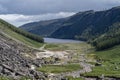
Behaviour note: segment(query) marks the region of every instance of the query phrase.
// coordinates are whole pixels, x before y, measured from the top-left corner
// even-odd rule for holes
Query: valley
[[[18,49],[23,50],[22,53],[23,56],[24,54],[25,59],[30,60],[30,61],[33,60],[31,64],[31,62],[29,62],[29,66],[31,66],[26,68],[28,69],[37,71],[37,76],[39,73],[39,78],[46,80],[63,80],[61,79],[70,80],[89,80],[106,79],[110,80],[115,79],[113,80],[119,79],[119,55],[118,57],[119,51],[119,46],[116,46],[110,49],[109,49],[102,51],[95,51],[95,48],[89,44],[85,42],[81,42],[81,41],[76,43],[76,40],[74,44],[74,42],[67,42],[62,41],[62,43],[56,43],[56,41],[51,42],[53,43],[39,43],[42,45],[36,47],[29,45],[29,47],[25,46],[27,44],[23,45],[26,47],[22,47]],[[8,38],[9,41],[10,36],[3,34],[5,33],[1,31],[1,39],[7,38]],[[14,38],[12,38],[10,42],[11,44],[11,41],[16,41],[16,45],[19,46],[17,43],[18,43],[22,46],[24,43],[20,43],[22,42],[18,40],[14,40]],[[33,76],[32,78],[28,78],[31,76],[28,77],[26,76],[22,78],[21,79],[21,80],[25,80],[28,79],[33,80]],[[11,78],[2,77],[1,75],[1,79],[4,80],[8,80]],[[11,68],[6,67],[5,68],[9,69]],[[27,74],[24,71],[25,75]],[[34,44],[35,46],[38,44]],[[23,73],[19,73],[19,70],[18,73],[21,74]],[[10,43],[8,41],[6,42]],[[25,50],[22,49],[24,48]],[[18,69],[17,66],[16,68]],[[23,69],[26,67],[22,68]],[[3,41],[2,43],[4,43]],[[11,70],[13,70],[12,68]],[[5,37],[6,35],[6,38]],[[14,63],[15,65],[15,62]]]
[[[59,44],[61,43],[56,44],[56,43],[51,44],[47,44],[44,47],[46,51],[46,49],[52,51],[52,53],[56,53],[54,52],[59,51],[60,55],[60,58],[59,57],[55,56],[60,59],[58,61],[53,64],[44,65],[44,66],[38,69],[38,70],[46,73],[47,75],[48,73],[48,78],[51,80],[58,80],[59,78],[63,79],[74,80],[95,80],[99,79],[114,80],[119,80],[120,76],[119,67],[120,69],[119,62],[119,45],[109,49],[102,51],[95,51],[94,47],[88,44],[83,42],[84,43],[69,43]],[[64,51],[68,53],[64,55],[66,55],[65,58],[62,58],[61,55],[62,53],[63,55]],[[54,62],[53,56],[52,54],[52,58],[47,59],[48,57],[46,59],[49,61],[53,60]],[[77,71],[77,69],[76,64],[79,64],[80,68],[79,67]],[[72,67],[69,71],[69,67],[71,66]],[[70,65],[66,68],[64,67],[68,65]],[[76,70],[72,69],[72,68],[76,68]],[[73,67],[72,66],[73,64]],[[74,71],[71,71],[72,70]]]
[[[34,22],[25,24],[19,27],[19,28],[7,22],[2,19],[0,19],[0,80],[120,80],[120,6],[119,6],[109,9],[101,11],[95,11],[91,10],[87,11],[79,12],[71,16],[64,18],[50,20]]]
[[[42,67],[36,69],[39,71],[41,71],[45,73],[48,77],[45,79],[54,80],[59,80],[63,79],[74,80],[95,80],[99,79],[114,80],[118,79],[119,80],[120,76],[119,75],[119,55],[118,57],[119,51],[119,46],[114,47],[110,49],[103,51],[95,51],[94,47],[84,42],[80,43],[55,43],[49,44],[51,43],[46,43],[42,48],[45,52],[45,54],[43,54],[44,52],[39,53],[45,56],[41,56],[40,54],[40,57],[45,58],[48,64],[42,66]]]
[[[67,77],[71,77],[72,79],[72,76],[74,80],[76,78],[80,79],[84,79],[85,78],[80,78],[80,74],[87,72],[90,72],[92,69],[93,65],[92,65],[86,62],[93,61],[95,60],[90,59],[92,60],[87,59],[87,58],[86,54],[90,52],[89,51],[91,52],[92,47],[88,44],[83,42],[84,43],[57,43],[47,44],[44,46],[43,44],[46,53],[45,56],[42,56],[48,60],[48,64],[50,62],[54,62],[53,64],[49,64],[45,65],[40,68],[38,68],[38,70],[46,73],[47,75],[48,73],[48,79],[51,80],[56,80],[67,79]],[[43,55],[42,53],[45,53],[43,52],[40,53]],[[49,52],[49,53],[46,52],[50,51]],[[41,58],[41,55],[40,56]]]

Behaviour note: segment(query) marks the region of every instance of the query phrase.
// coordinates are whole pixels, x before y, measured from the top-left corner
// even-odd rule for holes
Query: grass
[[[52,50],[70,50],[78,52],[83,52],[83,49],[87,49],[86,50],[91,48],[91,45],[88,44],[84,42],[82,43],[66,43],[62,44],[64,43],[58,44],[47,44],[45,47],[45,49]]]
[[[64,43],[58,44],[47,44],[45,47],[45,49],[55,51],[65,51],[69,53],[70,53],[71,59],[70,58],[69,63],[75,63],[80,61],[80,55],[83,54],[87,54],[85,53],[92,52],[90,51],[94,48],[92,46],[84,42],[80,43],[66,43],[62,44]],[[64,60],[63,59],[63,61],[64,61]]]
[[[59,73],[66,72],[70,72],[82,69],[79,64],[68,64],[64,65],[45,65],[40,68],[36,69],[42,72],[49,73]]]
[[[14,80],[5,76],[0,76],[0,80]]]
[[[74,78],[70,76],[65,77],[69,80],[85,80],[82,78]]]
[[[105,66],[107,67],[95,67],[92,72],[83,74],[85,76],[91,76],[96,77],[94,76],[99,77],[102,75],[104,75],[106,77],[117,77],[118,78],[119,77],[120,79],[120,70],[114,69],[114,66],[109,66],[111,67]]]
[[[92,72],[86,73],[82,75],[87,76],[98,76],[98,77],[102,75],[106,76],[107,77],[119,77],[120,79],[120,45],[116,46],[107,50],[101,51],[96,51],[91,54],[95,54],[96,55],[95,59],[99,59],[102,65],[103,66],[98,66],[94,67]]]
[[[55,51],[65,51],[69,53],[70,53],[71,59],[70,58],[69,63],[75,63],[79,61],[80,61],[80,56],[81,54],[85,54],[89,52],[92,52],[90,51],[94,48],[92,46],[84,42],[80,43],[66,43],[62,44],[64,43],[58,44],[47,44],[45,47],[45,49]]]
[[[6,34],[14,39],[21,41],[19,42],[23,42],[23,43],[32,47],[38,48],[42,46],[43,44],[44,43],[40,43],[36,41],[26,37],[11,30],[5,27],[3,26],[5,25],[0,24],[1,25],[0,28],[2,31],[6,33]]]
[[[54,51],[62,51],[66,49],[66,46],[59,44],[48,44],[45,46],[45,50],[46,49]]]
[[[110,49],[102,51],[98,51],[93,54],[95,54],[99,57],[104,60],[111,60],[112,58],[112,62],[114,60],[118,60],[116,59],[120,58],[120,45],[118,46],[116,46]]]
[[[40,43],[36,41],[35,41],[24,36],[17,33],[13,32],[9,30],[7,30],[7,33],[9,33],[9,37],[10,36],[26,44],[27,45],[38,48],[42,46],[43,44],[44,43]]]

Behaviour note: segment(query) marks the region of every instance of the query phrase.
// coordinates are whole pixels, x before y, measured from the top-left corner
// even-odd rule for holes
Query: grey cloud
[[[68,13],[70,12],[60,12],[58,13],[50,13],[38,15],[29,15],[15,14],[1,14],[0,17],[1,18],[11,23],[12,24],[17,25],[15,26],[19,26],[26,23],[31,22],[43,20],[48,20],[52,19],[61,18],[67,17],[72,15],[76,13],[72,12]]]
[[[0,4],[3,5],[4,9],[9,10],[6,12],[0,12],[3,13],[20,14],[26,14],[33,15],[37,14],[52,13],[57,13],[61,11],[66,12],[78,12],[80,11],[93,9],[96,10],[101,10],[105,8],[109,8],[111,7],[120,5],[120,0],[0,0]]]
[[[102,10],[110,8],[116,6],[120,6],[120,0],[0,0],[0,18],[1,18],[17,26],[21,25],[25,23],[36,21],[42,20],[46,20],[60,18],[66,17],[74,14],[75,13],[82,11],[91,10]]]

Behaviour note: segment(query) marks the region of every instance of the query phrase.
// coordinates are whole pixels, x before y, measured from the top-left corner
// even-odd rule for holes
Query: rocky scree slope
[[[26,46],[11,39],[4,36],[4,34],[1,30],[0,32],[0,76],[6,76],[14,78],[18,80],[21,77],[26,76],[30,77],[34,79],[39,79],[43,77],[43,74],[34,70],[31,69],[31,65],[35,65],[36,66],[42,64],[40,62],[42,62],[42,60],[39,60],[39,63],[38,65],[38,61],[32,59],[24,56],[22,55],[29,52],[36,52],[36,51],[28,47],[26,47]]]

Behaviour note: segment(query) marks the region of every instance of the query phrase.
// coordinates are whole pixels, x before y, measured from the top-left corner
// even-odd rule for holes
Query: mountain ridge
[[[93,35],[94,33],[98,32],[98,35],[101,32],[102,33],[106,31],[103,31],[104,28],[99,26],[102,26],[107,27],[111,25],[114,22],[117,22],[115,21],[114,21],[115,19],[116,18],[117,18],[117,14],[118,16],[120,12],[120,8],[118,7],[116,7],[112,8],[108,10],[100,11],[96,11],[90,10],[88,11],[80,12],[72,16],[65,18],[60,19],[61,21],[62,19],[62,22],[60,22],[59,19],[58,19],[54,19],[59,21],[57,21],[55,22],[57,23],[50,23],[46,25],[48,26],[44,25],[41,25],[41,23],[42,22],[46,23],[51,21],[55,21],[54,20],[45,21],[38,22],[40,25],[37,24],[37,27],[35,23],[37,23],[35,22],[32,26],[31,28],[31,24],[29,27],[30,22],[29,24],[26,24],[20,27],[21,28],[22,28],[32,33],[37,34],[43,36],[44,36],[44,32],[47,37],[63,38],[70,38],[75,39],[75,36],[80,36],[80,38],[84,40],[83,36],[86,35],[87,35],[87,30],[89,33],[90,29],[94,28],[94,30],[97,25],[98,29],[97,31],[95,29],[94,32],[90,33],[90,35]],[[49,31],[49,30],[47,31],[48,28],[52,28],[53,26],[57,28],[56,29],[52,31],[53,30]],[[43,34],[38,31],[42,31],[43,29]],[[102,29],[99,33],[99,30],[102,28]],[[66,35],[68,34],[72,35],[73,36]],[[47,28],[45,31],[44,28]],[[78,31],[78,30],[82,30],[83,31]],[[112,20],[112,16],[113,18],[114,20]],[[119,21],[119,17],[117,20]],[[116,16],[112,15],[115,14]],[[71,33],[72,33],[74,34],[69,34]],[[105,21],[105,25],[104,23]],[[67,27],[67,31],[66,29]],[[96,36],[95,34],[94,36]],[[85,39],[87,39],[86,37]],[[119,12],[116,12],[117,11]],[[57,25],[58,24],[60,25]],[[26,25],[28,26],[25,26]],[[87,26],[89,27],[86,27]],[[72,32],[73,31],[75,32]],[[46,32],[48,33],[45,33]]]
[[[107,33],[106,37],[110,35],[107,34],[111,31],[111,26],[113,26],[112,29],[115,30],[116,30],[116,28],[120,29],[119,25],[120,21],[120,6],[116,7],[114,7],[110,9],[102,11],[95,11],[91,10],[82,12],[80,12],[72,16],[66,18],[60,19],[62,20],[56,19],[59,21],[57,21],[54,23],[47,24],[47,27],[46,25],[42,25],[41,27],[41,24],[36,26],[35,23],[32,28],[29,25],[25,24],[28,26],[24,27],[24,25],[19,28],[22,28],[27,31],[35,34],[40,35],[44,37],[50,37],[54,38],[71,39],[75,39],[87,41],[91,42],[91,41],[96,44],[96,39],[97,41],[98,39],[97,43],[100,47],[102,43],[99,45],[98,41],[101,36]],[[50,21],[42,21],[45,23],[52,21],[53,20],[48,20]],[[101,40],[103,40],[103,42],[108,42],[103,39],[100,39]],[[44,33],[42,34],[39,32],[43,31]],[[33,30],[31,30],[29,31],[28,28],[30,28]],[[116,34],[114,34],[114,35],[115,38]],[[51,29],[50,31],[47,29]],[[115,31],[113,31],[113,33],[115,33]],[[114,40],[114,44],[116,44],[115,42]],[[116,32],[120,32],[118,31],[116,31]],[[57,25],[58,24],[60,25]],[[117,26],[119,27],[116,27]],[[107,44],[108,46],[108,43]]]

